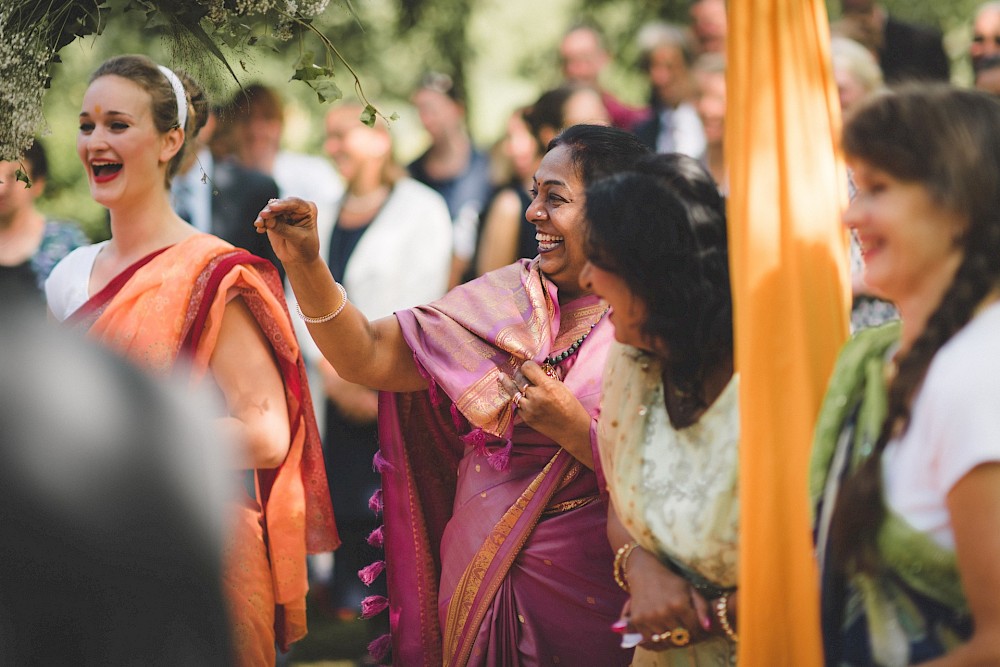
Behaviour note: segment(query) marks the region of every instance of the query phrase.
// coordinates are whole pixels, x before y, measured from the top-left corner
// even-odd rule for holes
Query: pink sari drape
[[[289,454],[279,468],[255,471],[259,505],[248,497],[235,504],[233,530],[226,545],[227,557],[226,585],[239,600],[230,600],[237,651],[241,664],[273,663],[274,641],[284,648],[305,635],[306,553],[335,550],[339,543],[333,519],[321,448],[303,363],[290,322],[278,273],[266,262],[215,237],[201,233],[171,247],[149,255],[127,269],[67,320],[143,367],[160,374],[172,373],[180,360],[189,364],[192,384],[199,382],[209,371],[209,363],[216,344],[226,303],[237,296],[243,299],[270,344],[284,381],[291,435]]]
[[[554,442],[520,423],[497,377],[512,373],[526,359],[538,360],[565,348],[587,331],[605,309],[594,296],[559,306],[554,287],[540,276],[535,263],[525,260],[460,287],[435,304],[397,313],[405,338],[431,383],[430,391],[380,396],[380,440],[387,466],[383,466],[386,553],[394,661],[402,665],[492,665],[575,664],[628,665],[631,654],[619,648],[610,627],[625,600],[611,575],[612,554],[605,533],[607,507],[598,494],[597,477]],[[574,357],[562,364],[565,384],[594,417],[598,411],[602,369],[614,331],[603,319]]]

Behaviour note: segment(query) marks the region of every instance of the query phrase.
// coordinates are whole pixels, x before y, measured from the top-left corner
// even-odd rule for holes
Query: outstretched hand
[[[263,208],[254,222],[257,233],[267,233],[270,243],[278,259],[284,264],[309,262],[319,258],[319,240],[317,226],[317,209],[314,203],[294,197],[280,199],[273,199]]]

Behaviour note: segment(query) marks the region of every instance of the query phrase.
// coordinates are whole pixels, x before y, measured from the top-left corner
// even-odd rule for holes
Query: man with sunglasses
[[[1000,55],[1000,1],[991,1],[983,4],[977,8],[973,26],[973,37],[969,48],[969,52],[974,72],[978,73],[986,59],[992,56]]]

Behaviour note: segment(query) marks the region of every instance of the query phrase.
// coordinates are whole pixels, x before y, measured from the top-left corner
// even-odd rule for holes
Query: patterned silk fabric
[[[616,343],[611,348],[605,373],[602,410],[598,433],[601,460],[615,510],[629,533],[643,548],[669,562],[708,598],[737,586],[739,512],[737,463],[739,438],[738,377],[734,377],[697,422],[679,431],[670,424],[665,405],[660,364],[656,358],[632,347]],[[634,665],[667,665],[674,667],[735,664],[736,647],[722,636],[684,648],[657,652],[637,648]]]
[[[415,359],[430,381],[430,391],[380,396],[380,444],[388,466],[383,472],[386,558],[394,661],[404,665],[501,667],[506,665],[561,664],[625,667],[632,658],[608,627],[618,618],[626,597],[611,578],[613,555],[606,537],[607,506],[599,499],[597,477],[551,439],[527,426],[512,408],[511,396],[498,381],[501,373],[510,374],[528,358],[539,362],[566,349],[590,330],[578,352],[557,365],[561,380],[594,419],[599,408],[602,369],[613,332],[599,300],[590,294],[561,305],[555,287],[539,273],[536,261],[525,260],[459,287],[437,302],[396,314]]]

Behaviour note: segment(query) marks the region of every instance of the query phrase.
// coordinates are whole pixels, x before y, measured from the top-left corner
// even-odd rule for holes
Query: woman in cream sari
[[[641,173],[616,175],[588,189],[587,215],[591,223],[586,246],[589,260],[580,279],[611,305],[616,341],[606,367],[599,432],[599,453],[610,501],[608,535],[615,552],[614,571],[617,583],[630,595],[617,628],[624,633],[623,645],[639,642],[633,665],[734,665],[736,655],[738,378],[733,374],[731,309],[723,205],[712,179],[695,160],[679,155],[658,155],[640,164]]]

